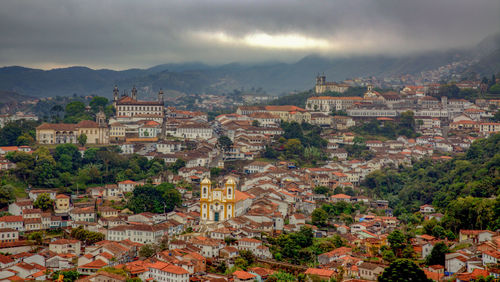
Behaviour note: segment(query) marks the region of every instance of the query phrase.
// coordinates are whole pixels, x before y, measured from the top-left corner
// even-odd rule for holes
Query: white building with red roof
[[[156,261],[158,262],[153,263],[148,266],[149,272],[148,270],[147,276],[157,281],[166,281],[185,282],[189,282],[189,272],[185,269],[179,266],[178,266],[160,261]]]

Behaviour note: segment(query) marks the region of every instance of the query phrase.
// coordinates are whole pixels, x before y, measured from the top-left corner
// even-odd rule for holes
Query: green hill
[[[449,228],[500,228],[500,134],[496,134],[486,139],[481,139],[474,142],[465,154],[459,155],[446,162],[437,162],[427,159],[416,162],[411,167],[389,168],[374,172],[367,177],[361,185],[365,190],[374,196],[389,200],[390,206],[394,208],[397,215],[418,211],[420,204],[432,204],[448,217]],[[453,223],[456,218],[461,219],[459,223]]]

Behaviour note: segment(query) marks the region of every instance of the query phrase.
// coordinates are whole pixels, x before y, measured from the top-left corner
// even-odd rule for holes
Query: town
[[[500,137],[500,99],[480,98],[472,100],[442,95],[447,86],[435,82],[384,89],[366,82],[360,95],[346,96],[354,86],[348,82],[327,82],[325,75],[318,75],[314,89],[303,105],[274,105],[275,99],[249,100],[234,108],[233,112],[210,116],[206,112],[181,109],[169,105],[161,88],[155,100],[143,100],[135,87],[128,93],[115,86],[110,100],[93,96],[88,106],[79,101],[66,104],[64,121],[55,117],[46,119],[30,114],[3,115],[1,125],[5,128],[17,123],[31,123],[34,131],[15,136],[15,142],[0,148],[2,177],[0,231],[0,280],[116,281],[373,281],[391,273],[417,272],[432,281],[476,281],[481,277],[500,277],[500,242],[498,205],[498,152]],[[487,94],[499,87],[500,80],[494,77],[481,81],[469,81],[453,84],[458,91],[472,90]],[[469,185],[446,181],[446,177],[455,177],[458,169],[470,172]],[[449,193],[432,190],[439,185],[449,187]],[[465,188],[477,198],[460,197]],[[424,163],[433,163],[437,169],[429,168]],[[478,210],[472,217],[463,214]]]

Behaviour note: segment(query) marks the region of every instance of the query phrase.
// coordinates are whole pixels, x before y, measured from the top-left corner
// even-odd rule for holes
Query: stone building
[[[327,82],[326,80],[326,76],[322,75],[318,75],[316,78],[315,93],[320,94],[327,92],[336,92],[343,93],[348,90],[350,86],[346,84],[341,84],[333,82]]]
[[[119,89],[115,86],[113,93],[113,99],[116,110],[116,114],[117,118],[124,117],[135,117],[139,116],[145,119],[149,116],[164,116],[164,105],[163,96],[164,94],[162,90],[159,91],[157,101],[147,101],[137,100],[137,90],[134,86],[131,92],[131,97],[125,94],[119,97]]]

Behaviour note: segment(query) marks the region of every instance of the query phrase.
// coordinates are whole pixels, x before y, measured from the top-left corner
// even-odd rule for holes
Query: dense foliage
[[[431,282],[432,280],[427,278],[423,270],[419,269],[421,268],[412,261],[407,259],[399,259],[391,263],[384,271],[381,276],[378,277],[378,281],[382,282],[404,282],[408,281]]]
[[[18,151],[7,154],[7,158],[16,164],[16,168],[13,170],[15,175],[28,184],[37,187],[69,187],[75,190],[78,184],[80,189],[90,185],[112,183],[129,179],[136,180],[144,179],[158,174],[166,168],[163,160],[158,159],[154,159],[150,161],[145,157],[136,155],[127,156],[119,154],[119,149],[115,147],[88,148],[82,156],[76,145],[72,144],[61,144],[51,151],[46,147],[40,147],[32,153],[27,153]]]
[[[31,146],[35,144],[35,137],[36,133],[35,129],[40,123],[36,121],[19,120],[14,122],[9,122],[2,128],[0,128],[0,146],[13,146],[17,145],[20,146],[24,145]]]
[[[64,271],[57,271],[53,272],[51,276],[53,281],[56,281],[60,276],[64,277],[62,281],[67,282],[73,282],[77,280],[79,278],[80,274],[75,270],[68,270]]]
[[[313,163],[313,164],[326,158],[322,151],[327,146],[327,141],[321,138],[322,129],[318,126],[305,123],[300,124],[296,122],[282,122],[281,126],[284,130],[284,134],[279,140],[275,147],[268,146],[262,155],[268,159],[272,159],[293,160],[301,163],[308,162]]]
[[[83,242],[88,245],[91,245],[96,243],[105,239],[105,235],[102,233],[89,231],[84,229],[83,226],[80,226],[77,228],[72,229],[70,235],[74,238]]]
[[[346,242],[338,235],[328,238],[323,238],[319,239],[313,238],[313,230],[309,227],[305,226],[300,229],[300,231],[287,234],[282,234],[274,238],[268,238],[270,245],[271,243],[270,249],[275,259],[279,261],[286,261],[295,264],[315,263],[317,255],[327,252],[339,247],[345,246]]]
[[[33,206],[35,208],[41,209],[42,211],[46,211],[54,209],[53,208],[54,202],[50,197],[50,195],[46,193],[42,193],[42,194],[38,196],[36,200],[34,201]]]
[[[406,112],[403,112],[396,121],[381,121],[373,119],[368,122],[362,124],[355,127],[353,131],[359,135],[370,136],[380,136],[384,137],[388,139],[395,139],[399,136],[405,136],[409,138],[413,138],[417,137],[415,130],[415,126],[414,113],[410,111]]]
[[[454,231],[463,228],[476,229],[489,228],[494,229],[500,227],[500,210],[495,208],[500,202],[500,189],[500,133],[487,138],[475,141],[468,150],[466,154],[457,156],[447,162],[434,162],[428,159],[415,162],[412,167],[389,168],[371,173],[362,184],[367,191],[375,196],[389,200],[390,206],[395,208],[395,215],[417,211],[420,205],[427,203],[431,203],[442,210],[445,214],[444,225]]]
[[[169,183],[164,183],[156,186],[149,184],[138,186],[134,189],[133,193],[127,204],[128,208],[135,213],[149,212],[158,213],[170,212],[177,206],[181,204],[182,200],[181,194],[176,190],[174,185]]]

